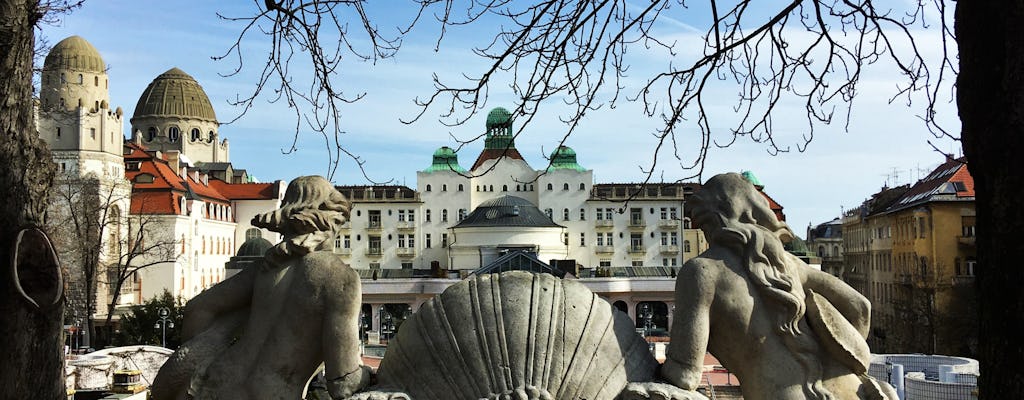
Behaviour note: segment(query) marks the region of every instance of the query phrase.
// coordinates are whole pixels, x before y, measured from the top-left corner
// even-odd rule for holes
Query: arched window
[[[494,186],[492,185],[489,186],[489,191],[492,192],[494,191]]]
[[[563,190],[569,190],[569,185],[568,183],[564,183],[563,186]]]
[[[684,240],[684,252],[691,252],[691,244],[689,240]]]
[[[430,209],[426,209],[425,212],[425,220],[426,222],[430,222],[431,220],[431,211]]]
[[[83,84],[84,82],[84,78],[83,74],[78,74],[78,84]]]
[[[442,191],[445,192],[447,191],[447,186],[446,184],[442,184]]]
[[[98,76],[95,76],[94,79],[94,86],[98,87]]]
[[[584,191],[585,189],[585,185],[584,183],[580,183],[579,185],[579,189],[580,191]]]
[[[197,128],[192,128],[190,132],[190,139],[193,143],[194,142],[201,140],[201,131]]]
[[[430,184],[427,184],[425,190],[427,192],[431,192],[432,188]]]
[[[553,190],[553,185],[550,183],[548,183],[547,186],[547,190],[549,191]]]
[[[212,130],[208,132],[207,142],[209,143],[213,143],[215,140],[215,134]]]
[[[157,132],[157,128],[153,127],[149,127],[147,130],[146,136],[146,140],[148,141],[152,141],[155,139]]]
[[[502,191],[505,192],[509,191],[508,190],[508,185],[503,185],[502,187]]]
[[[516,190],[518,193],[521,189],[520,185],[517,184],[516,186]]]
[[[262,236],[262,232],[260,229],[256,228],[249,228],[246,232],[246,240],[252,239],[255,238],[261,238]]]
[[[443,209],[442,212],[442,217],[441,221],[443,222],[447,222],[448,220],[448,211],[447,209]]]
[[[563,220],[569,220],[569,210],[568,208],[564,208],[563,211]]]
[[[173,143],[178,141],[180,137],[180,131],[178,127],[171,126],[168,130],[168,137],[169,141]]]
[[[464,191],[464,186],[463,184],[459,184],[458,187],[458,191],[460,192]]]

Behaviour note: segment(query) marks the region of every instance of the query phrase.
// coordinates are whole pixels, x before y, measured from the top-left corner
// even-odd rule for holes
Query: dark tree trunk
[[[1024,155],[1024,22],[1024,2],[961,1],[956,3],[955,20],[960,59],[960,71],[957,84],[957,100],[962,126],[963,148],[976,184],[978,266],[977,275],[980,325],[979,358],[981,363],[980,392],[983,399],[1024,399],[1024,364],[1024,298],[1019,287],[1024,280],[1024,268],[1020,264],[1024,249],[1020,236],[1024,229],[1024,208],[1020,203],[1024,190],[1024,169],[1021,160]]]
[[[38,137],[33,119],[32,68],[34,45],[34,26],[39,17],[37,0],[0,0],[0,113],[0,271],[0,313],[3,319],[0,329],[0,399],[64,399],[62,318],[64,296],[39,302],[38,307],[17,292],[16,282],[12,278],[11,269],[21,265],[20,273],[29,292],[46,289],[39,286],[48,278],[56,278],[54,271],[35,271],[29,265],[38,260],[29,259],[27,263],[11,263],[12,248],[17,234],[22,228],[42,225],[48,190],[53,182],[53,163],[47,147]],[[63,295],[63,284],[49,288],[56,294]]]

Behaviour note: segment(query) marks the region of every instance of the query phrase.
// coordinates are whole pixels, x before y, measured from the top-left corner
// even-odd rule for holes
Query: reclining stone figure
[[[869,328],[870,304],[863,296],[835,277],[812,268],[784,250],[783,242],[794,238],[788,226],[776,218],[763,195],[739,175],[730,173],[712,177],[687,205],[693,213],[694,221],[709,240],[709,249],[684,265],[677,278],[674,324],[671,328],[671,340],[661,374],[664,379],[683,389],[695,389],[700,383],[705,353],[709,351],[740,379],[744,399],[896,399],[895,393],[888,384],[876,382],[866,375],[871,356],[865,340]]]
[[[346,398],[369,383],[370,370],[360,365],[358,322],[361,293],[359,276],[337,256],[325,248],[348,217],[349,203],[326,179],[316,176],[299,177],[288,185],[281,209],[254,217],[253,225],[282,233],[283,241],[267,251],[260,266],[247,269],[199,294],[187,303],[183,331],[184,343],[161,369],[152,386],[152,399],[299,399],[310,377],[322,362],[325,366],[328,390],[334,399]]]

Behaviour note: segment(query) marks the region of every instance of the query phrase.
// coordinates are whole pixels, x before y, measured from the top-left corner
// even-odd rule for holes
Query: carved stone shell
[[[414,399],[615,399],[628,382],[652,381],[658,364],[628,317],[578,283],[543,274],[516,271],[476,276],[454,285],[422,306],[402,327],[389,346],[378,372],[378,388],[402,391]]]

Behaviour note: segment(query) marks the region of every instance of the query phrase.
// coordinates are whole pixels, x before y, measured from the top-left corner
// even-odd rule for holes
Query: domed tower
[[[45,59],[42,75],[39,110],[39,127],[40,137],[49,143],[60,171],[81,175],[92,173],[102,176],[123,176],[123,121],[120,108],[111,111],[109,104],[108,79],[105,63],[96,48],[80,36],[71,36],[56,44]]]
[[[172,68],[157,77],[149,84],[140,97],[131,120],[133,140],[138,140],[149,148],[162,151],[177,150],[194,162],[229,162],[229,148],[227,139],[219,141],[218,130],[219,124],[210,100],[201,86],[194,78],[178,68]]]

